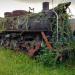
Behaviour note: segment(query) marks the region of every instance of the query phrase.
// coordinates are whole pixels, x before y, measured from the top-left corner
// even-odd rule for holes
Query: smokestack
[[[48,12],[49,10],[49,2],[43,2],[43,10],[41,11],[45,12]]]

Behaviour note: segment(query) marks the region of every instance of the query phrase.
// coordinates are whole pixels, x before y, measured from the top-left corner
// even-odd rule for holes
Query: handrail
[[[58,26],[59,28],[58,24],[59,20],[58,22],[59,17],[56,11],[53,9],[53,11],[55,14],[57,18],[57,43],[59,40],[58,31],[59,33],[58,28],[59,30]]]

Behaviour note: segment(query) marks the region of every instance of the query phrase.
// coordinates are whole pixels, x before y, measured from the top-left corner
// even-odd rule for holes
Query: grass
[[[59,66],[53,67],[55,66],[51,67],[46,67],[39,63],[35,63],[37,62],[35,60],[30,58],[24,54],[25,53],[19,52],[17,53],[13,51],[8,49],[0,48],[0,75],[75,75],[75,65],[74,64],[72,65],[66,66],[68,65],[62,65],[58,67]]]

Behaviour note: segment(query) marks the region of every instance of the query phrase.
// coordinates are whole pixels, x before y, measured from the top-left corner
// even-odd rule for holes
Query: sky
[[[0,17],[4,17],[4,12],[12,12],[14,10],[27,10],[28,12],[29,8],[29,7],[34,8],[35,8],[34,12],[36,13],[41,11],[42,9],[42,2],[45,1],[43,2],[48,1],[50,2],[50,10],[52,7],[52,0],[0,0]],[[71,13],[72,15],[75,15],[75,0],[53,0],[54,2],[53,3],[53,7],[54,7],[60,3],[68,1],[72,2],[72,3],[70,7]],[[75,17],[75,16],[72,16],[74,17]]]

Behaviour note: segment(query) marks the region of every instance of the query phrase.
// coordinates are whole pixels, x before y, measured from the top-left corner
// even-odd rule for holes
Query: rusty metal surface
[[[32,49],[28,50],[28,55],[32,57],[33,55],[34,57],[34,54],[41,48],[41,44],[42,43],[38,42],[35,48],[30,48]]]
[[[44,40],[46,44],[48,49],[52,49],[52,47],[47,38],[44,32],[41,32],[42,37]]]
[[[28,12],[24,10],[16,10],[12,12],[5,12],[4,15],[6,17],[11,17],[24,15],[28,14],[30,12]]]

